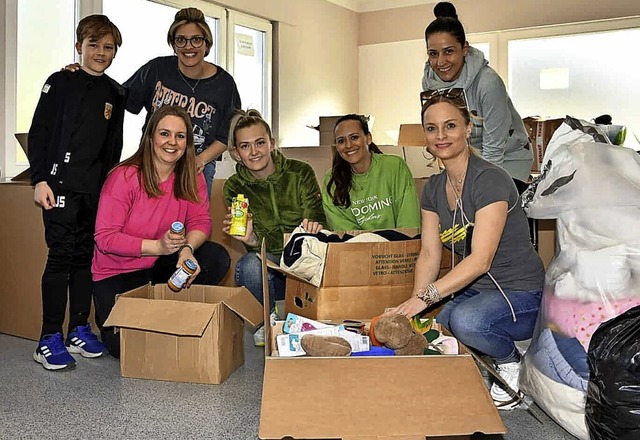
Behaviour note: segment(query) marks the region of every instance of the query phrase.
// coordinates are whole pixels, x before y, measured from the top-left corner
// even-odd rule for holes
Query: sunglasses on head
[[[420,93],[421,106],[424,107],[428,103],[435,100],[439,97],[445,98],[455,102],[456,100],[461,106],[467,107],[467,102],[464,90],[463,88],[446,88],[448,89],[431,90],[427,90]]]

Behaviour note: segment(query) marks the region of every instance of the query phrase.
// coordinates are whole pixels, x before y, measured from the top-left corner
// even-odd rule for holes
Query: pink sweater
[[[172,222],[177,221],[183,222],[187,231],[200,230],[208,237],[211,229],[211,221],[209,213],[209,203],[205,180],[202,174],[198,174],[198,187],[201,203],[196,203],[174,198],[173,188],[175,173],[159,186],[165,194],[156,198],[149,198],[144,189],[139,183],[136,167],[126,167],[120,166],[111,172],[102,189],[99,202],[95,230],[95,245],[92,266],[93,281],[98,281],[116,275],[152,267],[158,256],[141,256],[142,239],[159,239],[169,230]]]

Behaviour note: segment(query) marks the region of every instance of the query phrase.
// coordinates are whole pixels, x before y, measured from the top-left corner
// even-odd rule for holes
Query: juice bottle
[[[194,261],[187,259],[183,263],[172,275],[169,279],[167,284],[172,291],[177,292],[184,288],[189,276],[196,272],[197,267]]]
[[[185,228],[183,223],[179,221],[174,221],[171,225],[170,229],[172,233],[179,235],[184,235],[185,231]]]
[[[247,227],[249,200],[243,194],[239,194],[232,199],[231,210],[231,216],[230,235],[237,236],[245,236]]]

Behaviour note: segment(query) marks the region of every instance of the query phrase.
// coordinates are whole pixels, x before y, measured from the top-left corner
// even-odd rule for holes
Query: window
[[[271,115],[271,46],[271,37],[272,27],[270,22],[236,12],[229,11],[229,60],[230,73],[234,76],[241,98],[243,109],[253,108],[259,110],[265,119],[270,123]]]
[[[15,32],[15,82],[7,81],[7,97],[18,96],[16,100],[7,99],[7,105],[10,101],[15,111],[5,111],[7,131],[6,136],[7,141],[6,158],[7,176],[13,176],[24,170],[28,165],[26,156],[12,134],[28,132],[32,117],[46,79],[54,72],[73,61],[74,57],[75,28],[74,19],[76,12],[74,2],[57,2],[53,4],[48,0],[13,1],[16,17],[14,29],[9,29],[9,20],[7,20],[9,32]],[[53,46],[43,42],[54,42]]]
[[[469,40],[488,42],[490,47],[491,64],[505,80],[515,106],[522,117],[530,116],[563,117],[568,114],[588,121],[604,113],[612,115],[614,124],[627,125],[636,135],[640,136],[640,109],[636,104],[640,98],[640,88],[635,86],[635,65],[629,48],[635,47],[640,44],[640,18],[628,18],[575,24],[526,29],[485,34],[470,35]]]

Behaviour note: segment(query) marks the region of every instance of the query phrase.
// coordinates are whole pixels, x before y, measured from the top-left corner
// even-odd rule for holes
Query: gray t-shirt
[[[499,201],[507,201],[509,209],[505,226],[493,261],[489,272],[500,285],[503,290],[529,290],[542,289],[544,282],[544,267],[530,240],[527,218],[522,208],[516,186],[508,173],[498,166],[492,164],[473,154],[470,158],[463,187],[461,205],[454,210],[450,210],[446,198],[446,172],[430,177],[422,193],[421,208],[438,214],[440,221],[440,237],[445,246],[463,258],[471,253],[471,232],[477,211],[486,206]],[[496,290],[496,286],[486,273],[473,282],[469,287],[479,290]]]

